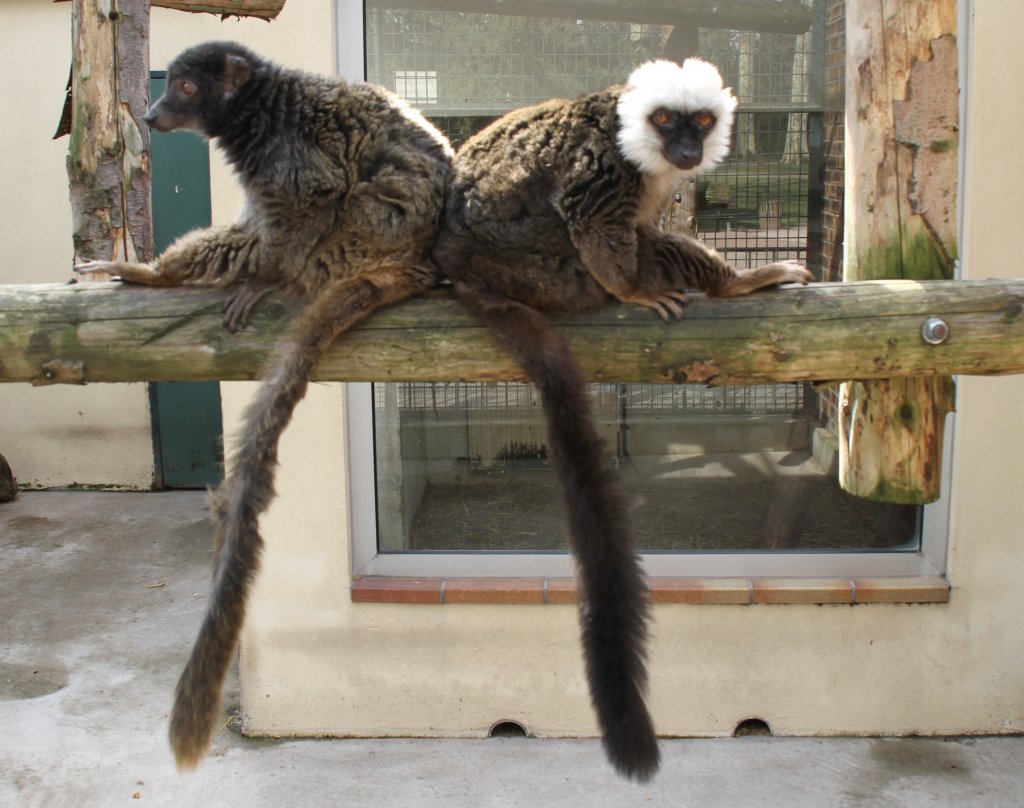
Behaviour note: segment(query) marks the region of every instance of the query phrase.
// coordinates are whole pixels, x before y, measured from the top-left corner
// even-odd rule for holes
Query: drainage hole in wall
[[[505,719],[497,722],[492,725],[488,733],[488,737],[492,738],[497,737],[528,737],[528,733],[525,726],[517,721],[509,719]]]
[[[732,737],[772,736],[773,734],[771,727],[767,722],[759,718],[754,717],[742,720],[735,726]]]

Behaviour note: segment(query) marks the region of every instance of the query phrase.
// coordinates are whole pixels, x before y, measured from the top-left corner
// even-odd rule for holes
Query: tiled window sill
[[[649,582],[653,603],[658,604],[853,604],[876,603],[943,603],[949,600],[950,587],[946,578],[926,577],[855,578],[650,578]],[[543,604],[574,603],[576,599],[575,581],[569,578],[425,578],[367,576],[354,579],[351,589],[352,602],[436,604]]]

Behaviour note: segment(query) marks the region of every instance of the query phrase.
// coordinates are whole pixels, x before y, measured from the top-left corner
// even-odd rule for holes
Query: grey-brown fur
[[[672,162],[656,154],[647,162],[665,169],[642,172],[619,149],[621,101],[634,87],[624,85],[569,101],[556,100],[508,114],[465,143],[456,156],[447,192],[445,225],[433,255],[459,295],[501,339],[540,390],[554,462],[564,485],[568,508],[570,545],[576,560],[583,645],[590,690],[609,759],[621,773],[641,781],[651,777],[660,763],[655,731],[644,701],[647,596],[623,491],[607,463],[593,421],[583,375],[565,342],[540,312],[573,312],[595,307],[613,298],[648,306],[667,319],[681,315],[687,289],[728,297],[786,281],[806,283],[811,276],[795,262],[781,262],[741,273],[697,241],[657,230],[657,216],[674,182],[710,167],[715,160],[700,151]],[[718,137],[718,152],[725,153],[733,101],[712,67],[710,92],[677,92],[669,96],[706,97],[721,116],[701,137]]]
[[[278,441],[322,354],[337,336],[379,308],[408,298],[436,284],[439,275],[428,254],[440,225],[444,183],[452,161],[450,147],[436,130],[383,89],[283,69],[232,43],[209,43],[186,50],[169,66],[167,90],[146,115],[147,123],[162,131],[187,128],[216,139],[245,189],[248,205],[236,224],[192,232],[175,242],[151,265],[102,262],[82,267],[83,272],[110,271],[129,281],[158,286],[201,285],[235,289],[224,318],[231,329],[246,325],[252,305],[269,289],[310,299],[266,370],[258,397],[248,408],[229,474],[213,496],[216,525],[214,586],[202,628],[177,687],[169,735],[179,767],[195,766],[206,750],[220,714],[220,691],[243,624],[248,588],[257,569],[262,542],[257,520],[272,499]]]

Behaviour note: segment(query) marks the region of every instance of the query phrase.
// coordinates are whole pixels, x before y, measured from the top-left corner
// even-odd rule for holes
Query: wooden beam
[[[284,6],[285,0],[152,0],[152,5],[194,13],[208,13],[222,16],[257,17],[269,20],[275,19]]]
[[[884,278],[925,279],[952,278],[956,251],[956,218],[958,139],[958,67],[955,0],[865,0],[847,5],[846,172],[845,279],[856,281]],[[939,499],[945,415],[953,408],[953,382],[947,378],[892,380],[876,384],[844,384],[839,395],[839,478],[842,488],[856,495],[892,503],[921,504]]]
[[[243,17],[256,17],[268,20],[275,19],[285,5],[285,0],[151,0],[150,6],[167,8],[195,13],[208,13],[226,17],[232,16]],[[52,0],[56,2],[67,2],[70,0]]]
[[[693,25],[718,28],[732,28],[770,33],[802,34],[811,27],[812,9],[799,0],[652,0],[517,0],[513,4],[503,0],[404,0],[398,5],[389,0],[368,0],[367,7],[373,9],[407,9],[426,12],[451,11],[471,13],[531,16],[549,18],[674,25]]]
[[[890,281],[816,285],[772,291],[726,300],[694,295],[683,319],[667,325],[641,307],[611,305],[583,316],[556,318],[592,380],[604,382],[735,384],[969,374],[992,375],[1024,372],[1024,280],[1007,281],[925,282]],[[106,382],[255,379],[301,303],[270,298],[257,308],[250,330],[232,335],[221,326],[222,292],[206,289],[155,289],[110,283],[56,285],[0,286],[0,382]],[[444,289],[380,313],[339,340],[316,372],[319,379],[366,381],[520,380],[523,375],[490,335]],[[934,346],[921,338],[924,323],[937,316],[947,325],[948,338]]]

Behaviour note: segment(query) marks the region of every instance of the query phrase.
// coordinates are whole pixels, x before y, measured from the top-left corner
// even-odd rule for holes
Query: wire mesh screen
[[[402,93],[400,86],[411,76],[422,80],[406,98],[416,106],[443,114],[498,115],[515,108],[555,97],[572,97],[624,81],[633,68],[648,59],[662,57],[673,26],[590,20],[572,20],[493,14],[373,8],[367,12],[367,78]],[[796,107],[817,104],[813,70],[816,39],[813,31],[801,35],[764,33],[702,28],[699,32],[698,55],[716,64],[743,106]]]
[[[816,103],[815,47],[814,30],[802,35],[778,34],[722,29],[701,29],[700,34],[699,54],[716,65],[742,105],[794,106]]]
[[[594,384],[590,386],[592,399],[604,401],[607,412],[661,412],[670,410],[697,413],[767,414],[802,412],[807,407],[808,397],[805,384],[778,384],[727,386],[714,388],[693,384],[672,385],[650,384]],[[444,383],[400,382],[390,384],[394,397],[386,395],[384,385],[374,385],[374,404],[377,409],[395,406],[401,411],[525,412],[540,412],[540,398],[532,385],[514,383],[492,382],[481,383],[451,382]]]
[[[458,147],[464,139],[506,111],[553,97],[572,97],[624,81],[638,64],[664,55],[673,25],[555,19],[511,15],[392,9],[373,6],[366,11],[367,78],[395,90],[434,121]],[[802,36],[701,28],[696,36],[698,55],[716,64],[740,100],[731,155],[717,170],[698,181],[696,192],[696,234],[740,269],[786,258],[808,259],[808,113],[820,109],[820,90],[813,76],[822,50],[821,32],[814,28]],[[805,391],[802,385],[766,385],[709,390],[699,385],[668,386],[622,386],[621,412],[676,408],[705,413],[791,413],[806,410]],[[521,403],[514,385],[400,385],[400,407],[489,409],[521,412]],[[595,386],[595,399],[607,400],[605,386]]]
[[[370,9],[367,16],[367,62],[369,79],[400,92],[395,79],[412,70],[434,78],[434,83],[418,85],[418,95],[406,99],[424,111],[442,116],[496,116],[518,107],[556,97],[572,97],[622,81],[636,65],[660,54],[669,26],[542,18],[506,15],[384,9]]]
[[[846,24],[844,0],[828,0],[825,4],[824,90],[823,189],[821,276],[825,281],[841,281],[843,276],[845,166],[844,161],[845,121]],[[820,417],[834,433],[838,431],[838,389],[833,387],[822,390],[819,396]]]
[[[713,388],[693,384],[675,385],[622,384],[621,396],[625,411],[632,413],[656,413],[666,411],[698,413],[763,414],[793,413],[805,410],[805,385],[793,384],[779,384],[728,386]]]
[[[738,126],[748,125],[756,134],[753,151],[733,152],[722,165],[697,183],[697,233],[701,239],[724,254],[735,266],[743,268],[787,258],[806,259],[808,212],[808,156],[806,150],[806,114],[765,113],[740,113],[737,117]],[[793,127],[799,127],[799,136],[792,136]]]
[[[812,28],[800,35],[579,19],[550,19],[517,15],[390,9],[370,0],[366,16],[367,78],[395,90],[432,119],[456,145],[506,111],[554,97],[572,97],[624,81],[639,63],[665,55],[677,60],[692,51],[717,65],[740,101],[730,155],[716,171],[670,191],[661,225],[670,232],[695,233],[740,269],[786,258],[802,259],[824,279],[837,276],[842,253],[842,0],[810,0]],[[702,386],[604,384],[590,388],[596,422],[633,503],[638,541],[645,551],[900,548],[917,546],[916,510],[855,500],[839,491],[828,452],[817,453],[812,427],[829,406],[807,385]],[[381,550],[543,552],[560,549],[565,516],[548,465],[545,425],[538,396],[533,387],[513,384],[403,383],[375,387],[378,520]],[[600,13],[608,4],[575,3],[551,12]],[[703,7],[711,24],[719,11],[714,4],[686,3],[688,9]]]

